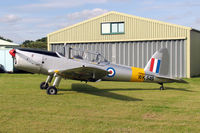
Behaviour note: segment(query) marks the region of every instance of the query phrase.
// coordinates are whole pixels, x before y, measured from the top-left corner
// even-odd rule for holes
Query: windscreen
[[[95,62],[99,63],[104,62],[108,62],[101,54],[97,52],[93,52],[89,51],[76,49],[72,48],[70,48],[70,58],[80,59],[82,60],[86,60],[90,62]]]

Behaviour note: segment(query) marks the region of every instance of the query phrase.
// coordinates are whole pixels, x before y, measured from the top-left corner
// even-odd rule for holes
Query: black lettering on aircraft
[[[144,80],[151,81],[155,80],[154,79],[154,76],[150,75],[145,75],[144,78]]]

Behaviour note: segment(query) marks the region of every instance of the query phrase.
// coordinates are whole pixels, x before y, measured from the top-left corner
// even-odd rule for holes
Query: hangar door
[[[167,48],[169,52],[170,66],[170,77],[186,77],[186,40],[165,40],[161,41],[147,41],[127,42],[118,42],[108,43],[110,42],[102,43],[74,43],[66,44],[66,46],[69,46],[74,48],[78,48],[83,50],[96,51],[102,54],[108,60],[113,63],[130,66],[139,67],[144,68],[147,63],[151,57],[155,52],[161,48],[165,47]],[[64,44],[51,44],[51,49],[52,51],[56,51],[63,52],[63,48]]]

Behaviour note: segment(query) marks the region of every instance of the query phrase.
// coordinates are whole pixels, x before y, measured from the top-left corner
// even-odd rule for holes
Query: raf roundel
[[[107,71],[110,73],[106,76],[110,77],[114,77],[116,72],[115,73],[115,69],[111,67],[109,67],[108,69],[107,67]]]

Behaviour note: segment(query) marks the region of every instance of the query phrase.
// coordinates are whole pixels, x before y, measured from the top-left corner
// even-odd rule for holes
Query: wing
[[[160,76],[154,76],[159,79],[160,79],[160,80],[165,82],[168,83],[176,82],[177,83],[186,83],[187,85],[188,82],[182,79],[177,79],[171,78]]]
[[[61,70],[56,73],[60,75],[64,78],[67,78],[77,80],[86,81],[90,81],[94,82],[109,74],[109,72],[105,70],[99,68],[93,67],[77,67],[79,68],[75,68],[66,70]]]

